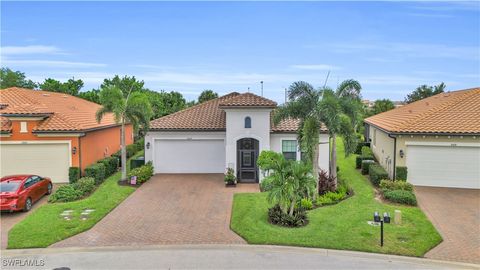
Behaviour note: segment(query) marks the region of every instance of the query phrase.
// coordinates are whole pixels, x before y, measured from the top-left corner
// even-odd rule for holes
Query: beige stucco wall
[[[397,139],[396,144],[396,166],[406,166],[406,161],[408,154],[408,150],[406,146],[407,142],[427,142],[431,143],[438,142],[446,142],[454,144],[459,143],[480,143],[480,136],[457,136],[413,135],[394,135]],[[379,129],[369,125],[369,137],[371,141],[371,147],[374,154],[378,161],[387,171],[390,177],[393,177],[394,166],[393,162],[394,148],[394,139],[389,137],[387,133]],[[400,155],[400,150],[403,150],[404,154],[403,159]]]

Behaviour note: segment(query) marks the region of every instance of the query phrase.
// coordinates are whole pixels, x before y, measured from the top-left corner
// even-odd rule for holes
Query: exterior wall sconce
[[[399,152],[400,158],[403,158],[405,154],[403,150],[401,149]]]
[[[72,150],[72,154],[75,155],[77,151],[77,147],[73,147]]]
[[[146,147],[148,150],[150,147],[150,142],[147,142]]]

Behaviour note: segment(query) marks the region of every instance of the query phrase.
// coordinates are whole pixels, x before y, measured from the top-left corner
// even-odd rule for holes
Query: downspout
[[[83,136],[78,137],[78,148],[79,160],[80,176],[82,176],[82,153],[81,148],[82,150],[81,145],[81,138],[85,136],[86,135],[81,135]]]
[[[392,138],[394,141],[394,148],[393,165],[393,179],[391,180],[395,181],[396,177],[396,151],[397,153],[396,148],[396,138],[397,140],[396,136],[392,136],[391,134],[388,134],[388,137]]]

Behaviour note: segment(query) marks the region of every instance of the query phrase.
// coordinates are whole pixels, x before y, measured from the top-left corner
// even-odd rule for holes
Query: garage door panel
[[[69,156],[68,144],[64,143],[60,143],[58,144],[0,144],[1,172],[0,170],[1,176],[17,174],[36,174],[42,176],[51,178],[53,182],[61,183],[62,182],[68,182],[68,169],[70,165]]]
[[[223,140],[156,140],[154,152],[155,158],[155,163],[154,165],[156,173],[223,173],[225,168],[225,146]]]
[[[480,188],[480,147],[461,147],[439,146],[429,146],[409,145],[407,148],[407,157],[408,181],[415,185],[424,186],[452,187],[461,188]]]

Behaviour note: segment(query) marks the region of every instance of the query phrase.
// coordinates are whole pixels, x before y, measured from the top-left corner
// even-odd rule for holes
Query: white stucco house
[[[370,141],[371,148],[377,160],[386,170],[392,179],[396,177],[396,167],[407,167],[407,180],[413,184],[421,186],[480,189],[480,88],[473,88],[464,90],[442,93],[365,119],[366,129],[365,137]]]
[[[273,101],[251,93],[238,93],[234,92],[215,99],[202,103],[164,117],[151,121],[150,128],[145,137],[145,161],[152,161],[156,173],[182,174],[187,173],[201,174],[206,173],[224,173],[227,168],[233,168],[239,182],[259,183],[263,177],[256,164],[259,153],[263,150],[271,150],[282,153],[288,159],[301,160],[301,154],[297,138],[298,120],[290,119],[283,121],[277,125],[273,125],[272,118],[272,112],[278,104]],[[319,159],[318,165],[321,169],[328,170],[329,160],[329,138],[326,129],[321,129]]]

